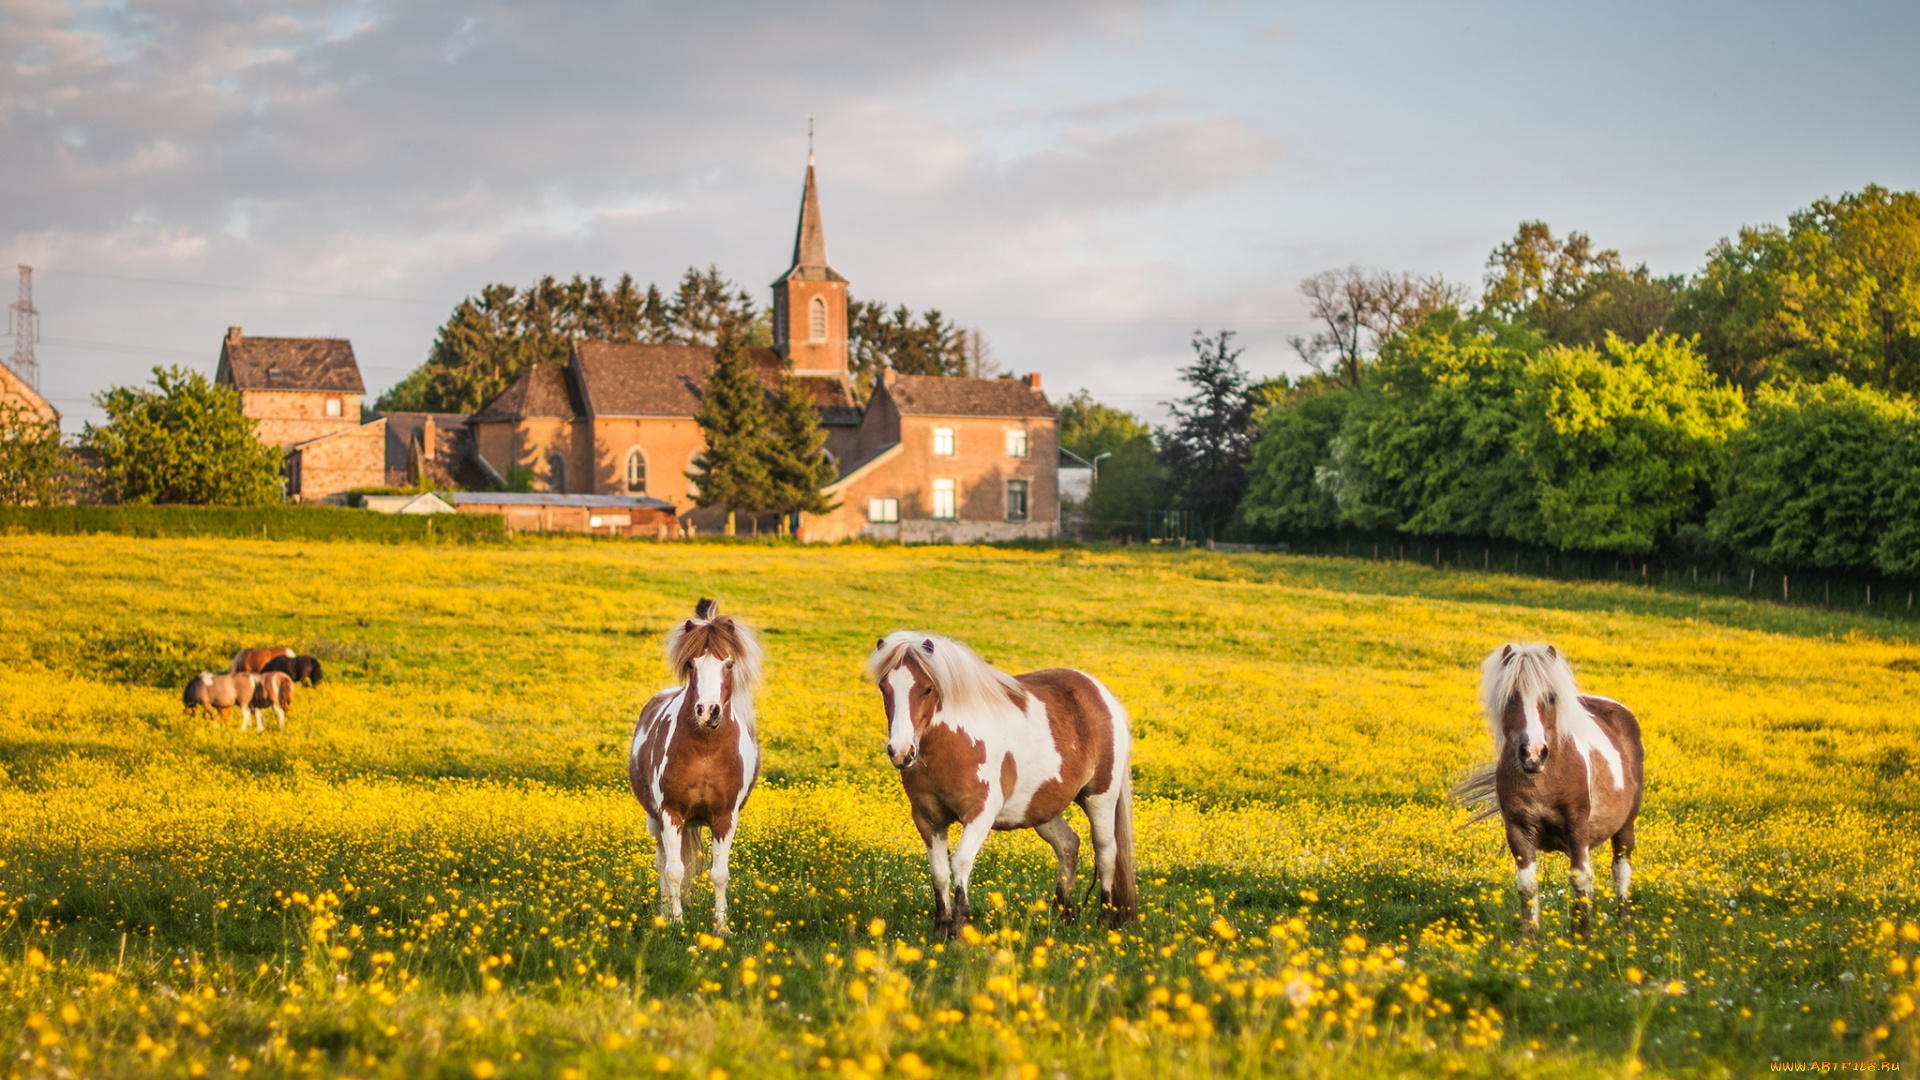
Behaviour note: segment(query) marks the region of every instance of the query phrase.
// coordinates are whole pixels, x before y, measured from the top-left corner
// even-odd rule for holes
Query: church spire
[[[808,159],[799,220],[794,248],[792,268],[827,268],[825,243],[817,190],[813,157],[810,152]]]

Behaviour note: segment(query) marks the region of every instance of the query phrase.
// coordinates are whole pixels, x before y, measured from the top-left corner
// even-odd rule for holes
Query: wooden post
[[[1790,602],[1790,589],[1789,576],[1783,573],[1782,578],[1783,602]]]
[[[1750,568],[1747,591],[1750,597],[1753,593],[1755,581],[1756,568]]]

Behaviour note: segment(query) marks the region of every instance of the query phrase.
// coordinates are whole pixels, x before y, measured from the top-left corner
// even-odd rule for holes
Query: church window
[[[898,498],[889,498],[877,497],[869,499],[868,516],[869,521],[873,523],[898,523]]]
[[[646,489],[646,459],[640,448],[635,447],[628,452],[625,463],[625,484],[628,492],[644,494]]]
[[[941,520],[952,520],[957,518],[957,510],[955,481],[951,479],[935,479],[933,483],[933,518]]]
[[[563,456],[557,451],[550,455],[548,463],[549,485],[551,491],[562,493],[567,492],[566,475],[566,464]]]
[[[935,456],[949,457],[956,455],[955,432],[950,428],[935,428],[933,434],[933,452]]]
[[[822,297],[817,296],[812,299],[810,306],[810,340],[814,342],[823,342],[827,340],[828,334],[828,313],[826,300]]]
[[[1028,432],[1024,429],[1013,429],[1006,432],[1007,456],[1011,458],[1024,459],[1028,457]]]

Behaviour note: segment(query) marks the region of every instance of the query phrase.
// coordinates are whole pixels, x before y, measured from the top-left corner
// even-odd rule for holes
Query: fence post
[[[1790,589],[1789,576],[1783,573],[1782,578],[1783,602],[1790,602]]]
[[[1748,587],[1747,588],[1748,595],[1752,595],[1754,590],[1756,569],[1750,567]]]

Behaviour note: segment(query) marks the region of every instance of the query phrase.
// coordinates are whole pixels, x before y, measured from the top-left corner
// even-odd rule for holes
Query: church
[[[913,542],[970,542],[1053,537],[1059,527],[1058,420],[1035,375],[1012,379],[896,375],[890,371],[874,381],[862,402],[849,368],[848,280],[828,264],[814,164],[808,159],[791,265],[772,285],[773,347],[750,350],[750,362],[770,390],[788,370],[810,389],[838,477],[825,491],[835,510],[802,516],[797,532],[804,540],[885,539]],[[694,418],[714,355],[709,347],[579,341],[574,344],[565,369],[536,365],[466,421],[474,463],[503,486],[509,477],[530,477],[535,491],[560,494],[637,496],[665,501],[699,533],[717,532],[725,510],[698,508],[690,471],[705,442]]]

